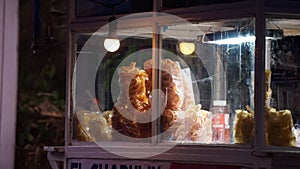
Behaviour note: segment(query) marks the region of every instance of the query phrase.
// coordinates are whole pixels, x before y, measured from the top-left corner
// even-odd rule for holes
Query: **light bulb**
[[[180,42],[179,45],[180,52],[185,55],[191,55],[195,50],[195,44],[190,42]]]
[[[106,50],[110,52],[114,52],[118,50],[120,46],[120,41],[119,39],[107,38],[104,40],[104,46]]]

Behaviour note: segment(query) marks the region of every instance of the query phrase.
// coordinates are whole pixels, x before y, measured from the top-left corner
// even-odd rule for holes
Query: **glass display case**
[[[77,36],[77,46],[78,59],[73,77],[74,86],[73,90],[75,103],[73,115],[79,123],[74,128],[73,141],[120,141],[120,134],[126,136],[122,141],[136,140],[136,138],[145,138],[141,141],[150,142],[149,138],[154,135],[162,136],[155,142],[177,142],[181,144],[190,143],[213,144],[228,144],[241,143],[250,144],[253,140],[241,141],[245,138],[234,139],[234,135],[246,135],[246,131],[236,134],[239,128],[235,123],[236,110],[249,106],[253,108],[253,91],[254,53],[255,46],[254,39],[254,18],[238,18],[205,22],[190,22],[184,21],[178,24],[169,24],[158,26],[160,45],[154,52],[152,49],[152,35],[145,33],[150,28],[130,28],[131,32],[121,28],[117,31],[121,45],[119,50],[112,53],[99,46],[105,42],[105,34],[100,30],[93,34],[81,34]],[[223,41],[234,36],[244,36],[245,40],[240,42],[236,41],[229,42]],[[158,72],[153,72],[155,58],[160,65],[156,68]],[[105,124],[98,125],[102,119]],[[157,99],[161,104],[155,105]],[[123,21],[117,22],[120,27]],[[99,133],[107,133],[100,137]],[[155,57],[157,51],[159,59]],[[90,130],[97,127],[97,131]],[[165,17],[172,17],[170,14]],[[90,60],[91,56],[95,60]]]
[[[65,168],[113,168],[115,163],[121,168],[133,168],[133,161],[145,168],[183,168],[176,163],[186,164],[196,168],[206,167],[235,168],[281,168],[287,166],[298,168],[297,159],[300,155],[300,109],[298,105],[300,101],[299,77],[300,53],[300,1],[290,0],[280,7],[277,0],[263,1],[244,0],[240,1],[225,1],[216,6],[220,2],[179,1],[189,5],[183,6],[166,1],[152,1],[153,12],[120,12],[117,18],[104,14],[93,14],[105,16],[91,19],[89,14],[83,17],[76,15],[70,18],[67,96],[65,162]],[[74,2],[71,2],[70,14],[75,11]],[[86,9],[85,7],[77,6],[77,13]]]

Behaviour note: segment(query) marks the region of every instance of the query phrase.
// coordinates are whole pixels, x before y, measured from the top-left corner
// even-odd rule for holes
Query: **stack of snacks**
[[[296,141],[295,136],[293,132],[293,125],[292,116],[290,110],[280,110],[278,111],[274,108],[266,107],[265,115],[266,125],[265,123],[266,129],[266,142],[268,145],[285,146],[296,146]],[[250,109],[250,114],[247,110],[236,110],[236,115],[234,133],[235,143],[242,143],[249,144],[253,140],[254,130],[254,112]]]
[[[265,70],[266,79],[265,80],[265,123],[266,129],[266,143],[270,145],[285,146],[295,146],[295,137],[293,131],[293,125],[292,116],[290,110],[280,110],[278,111],[274,108],[270,107],[270,101],[272,92],[270,87],[271,79],[271,70]],[[236,110],[236,115],[234,129],[234,137],[236,143],[244,143],[248,144],[253,139],[254,131],[254,114],[253,109],[252,111],[248,105],[247,107],[248,111],[244,110]]]
[[[177,118],[178,111],[180,111],[183,104],[184,98],[183,84],[182,79],[181,70],[180,66],[178,62],[175,62],[169,59],[163,59],[161,62],[161,86],[162,90],[165,94],[166,98],[162,98],[162,100],[166,100],[166,105],[165,110],[162,115],[162,125],[163,131],[166,131],[169,127],[173,125]],[[149,76],[150,80],[146,82],[147,93],[149,97],[150,92],[152,89],[152,76],[153,64],[151,59],[144,63],[144,66],[145,70]]]
[[[209,142],[211,141],[211,122],[208,117],[210,113],[201,109],[201,105],[195,106],[194,94],[193,93],[191,75],[189,69],[181,70],[179,63],[168,59],[163,59],[161,62],[161,88],[165,95],[161,100],[166,103],[164,111],[161,116],[162,130],[163,132],[168,130],[168,133],[178,132],[174,134],[177,140],[181,138],[180,134],[184,133],[188,133],[187,140]],[[136,64],[133,62],[128,66],[123,66],[119,68],[119,77],[120,93],[118,102],[115,104],[113,109],[112,126],[118,132],[127,136],[135,138],[146,138],[152,136],[151,121],[151,115],[152,111],[150,109],[151,105],[150,102],[152,87],[152,75],[153,67],[152,60],[148,60],[144,64],[145,71],[136,68]],[[181,132],[182,129],[189,130],[185,132]],[[179,121],[179,116],[183,117]]]
[[[266,108],[266,136],[267,144],[271,145],[284,146],[295,146],[296,144],[296,139],[293,130],[293,125],[292,116],[290,110],[282,110],[276,111],[276,109],[272,108]]]

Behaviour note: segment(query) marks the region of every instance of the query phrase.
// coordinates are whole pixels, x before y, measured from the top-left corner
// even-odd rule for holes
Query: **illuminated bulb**
[[[118,39],[106,38],[104,41],[104,46],[106,50],[110,52],[114,52],[118,50],[120,46],[120,40]]]
[[[180,52],[185,55],[191,55],[195,50],[195,44],[190,42],[180,42],[179,45]]]

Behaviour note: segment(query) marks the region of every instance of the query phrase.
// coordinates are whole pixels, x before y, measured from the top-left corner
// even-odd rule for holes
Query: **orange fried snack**
[[[133,120],[130,120],[125,117],[120,113],[118,109],[119,109],[123,112],[121,113],[130,113],[126,107],[116,109],[116,105],[113,109],[112,126],[112,128],[120,133],[129,137],[136,138],[147,138],[151,136],[152,135],[151,128],[151,123],[139,123]]]
[[[131,81],[129,89],[129,96],[131,104],[139,111],[142,112],[144,112],[150,108],[150,103],[148,98],[146,94],[146,87],[145,82],[148,78],[148,76],[146,72],[142,70],[140,70],[133,78]]]

